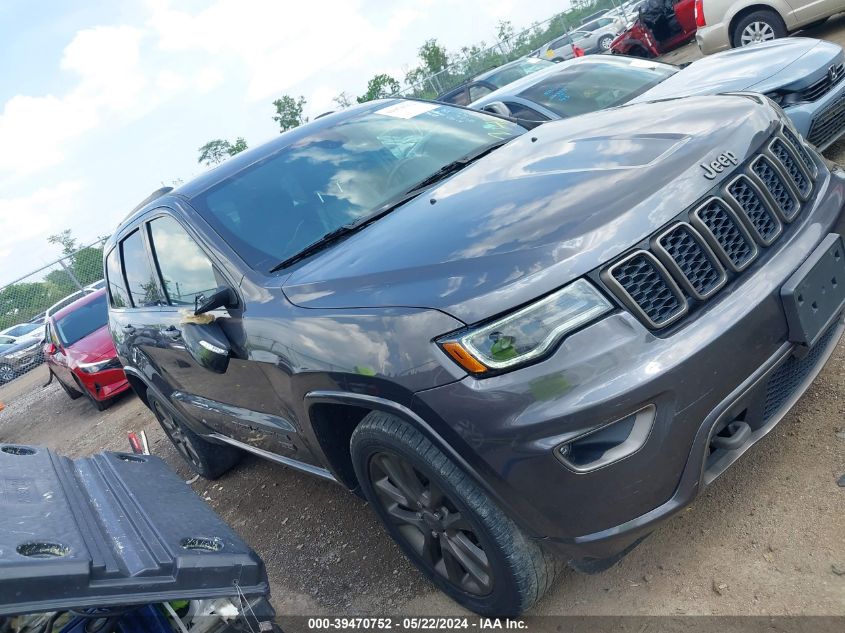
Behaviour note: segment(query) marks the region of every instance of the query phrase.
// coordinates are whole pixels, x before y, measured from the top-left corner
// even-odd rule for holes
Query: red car
[[[116,352],[108,326],[108,314],[106,290],[100,289],[77,300],[48,317],[46,327],[46,342],[43,349],[45,360],[51,373],[59,382],[71,400],[85,395],[98,410],[102,411],[110,405],[114,397],[130,388]]]
[[[627,29],[619,34],[611,44],[611,53],[648,58],[653,58],[679,47],[694,38],[697,30],[694,12],[695,0],[647,0],[640,8],[640,17]]]

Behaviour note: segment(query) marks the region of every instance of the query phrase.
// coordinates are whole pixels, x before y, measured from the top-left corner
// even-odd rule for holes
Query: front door
[[[171,389],[170,397],[185,413],[219,433],[259,448],[309,462],[307,451],[299,440],[292,412],[270,383],[266,373],[267,365],[249,359],[249,350],[234,347],[225,373],[215,373],[199,365],[186,347],[181,334],[186,325],[214,320],[234,345],[243,340],[243,304],[234,309],[219,309],[198,317],[193,314],[197,297],[210,294],[219,286],[235,287],[186,229],[170,215],[158,215],[147,224],[150,255],[161,283],[164,304],[158,314],[157,344],[150,353],[163,380]]]

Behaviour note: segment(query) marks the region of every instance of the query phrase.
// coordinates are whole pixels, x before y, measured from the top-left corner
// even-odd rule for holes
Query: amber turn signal
[[[487,371],[487,367],[480,362],[466,351],[458,342],[444,342],[442,347],[458,364],[471,373],[482,373]]]

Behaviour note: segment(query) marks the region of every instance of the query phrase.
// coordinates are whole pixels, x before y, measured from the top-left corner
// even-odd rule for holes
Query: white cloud
[[[202,93],[206,93],[212,90],[221,84],[224,79],[223,73],[218,69],[211,67],[206,67],[199,70],[199,72],[195,75],[194,80],[196,88]]]
[[[41,188],[28,195],[17,197],[0,198],[0,250],[18,246],[20,242],[61,230],[70,224],[81,208],[80,194],[83,189],[82,182],[74,180],[69,180]]]
[[[247,98],[254,100],[264,99],[286,91],[329,68],[335,71],[359,66],[369,58],[388,52],[402,34],[403,29],[419,15],[418,10],[407,8],[385,11],[387,17],[379,23],[366,18],[360,0],[326,0],[303,3],[264,2],[260,0],[219,0],[206,9],[194,14],[172,8],[168,0],[152,0],[150,24],[158,35],[160,49],[170,52],[199,51],[218,59],[221,66],[237,59],[246,68]]]
[[[78,32],[65,49],[60,67],[79,76],[79,82],[63,96],[48,95],[40,96],[17,95],[7,101],[0,116],[0,146],[5,150],[0,156],[0,171],[14,171],[18,176],[61,163],[68,142],[98,125],[104,112],[133,107],[144,85],[144,79],[138,68],[138,52],[142,31],[130,27],[114,26],[86,29]]]

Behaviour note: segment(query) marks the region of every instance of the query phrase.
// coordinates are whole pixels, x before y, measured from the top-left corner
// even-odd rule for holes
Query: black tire
[[[83,393],[74,388],[67,386],[63,381],[53,374],[57,381],[60,385],[68,397],[73,400],[77,399],[83,395]]]
[[[604,52],[609,50],[614,38],[610,35],[605,35],[599,39],[597,44],[599,52]]]
[[[218,478],[238,463],[242,456],[242,452],[233,446],[207,441],[189,428],[172,408],[158,399],[154,394],[147,392],[147,398],[150,408],[158,420],[162,428],[180,455],[195,472],[205,478],[213,480]]]
[[[784,37],[788,34],[785,25],[779,14],[774,11],[766,9],[761,9],[743,16],[734,26],[731,42],[734,49],[760,41],[767,41]],[[743,38],[754,38],[758,37],[762,39],[747,39],[743,44]]]
[[[380,412],[372,412],[366,416],[354,431],[350,442],[353,465],[363,492],[391,536],[415,565],[441,590],[461,605],[479,614],[495,616],[516,616],[532,606],[550,587],[562,562],[543,550],[519,528],[475,482],[416,429],[395,416]]]
[[[651,57],[650,51],[639,45],[635,45],[630,48],[626,54],[629,56],[647,59]]]
[[[13,367],[7,364],[2,364],[0,367],[0,384],[5,384],[12,381],[17,377],[17,373]]]

